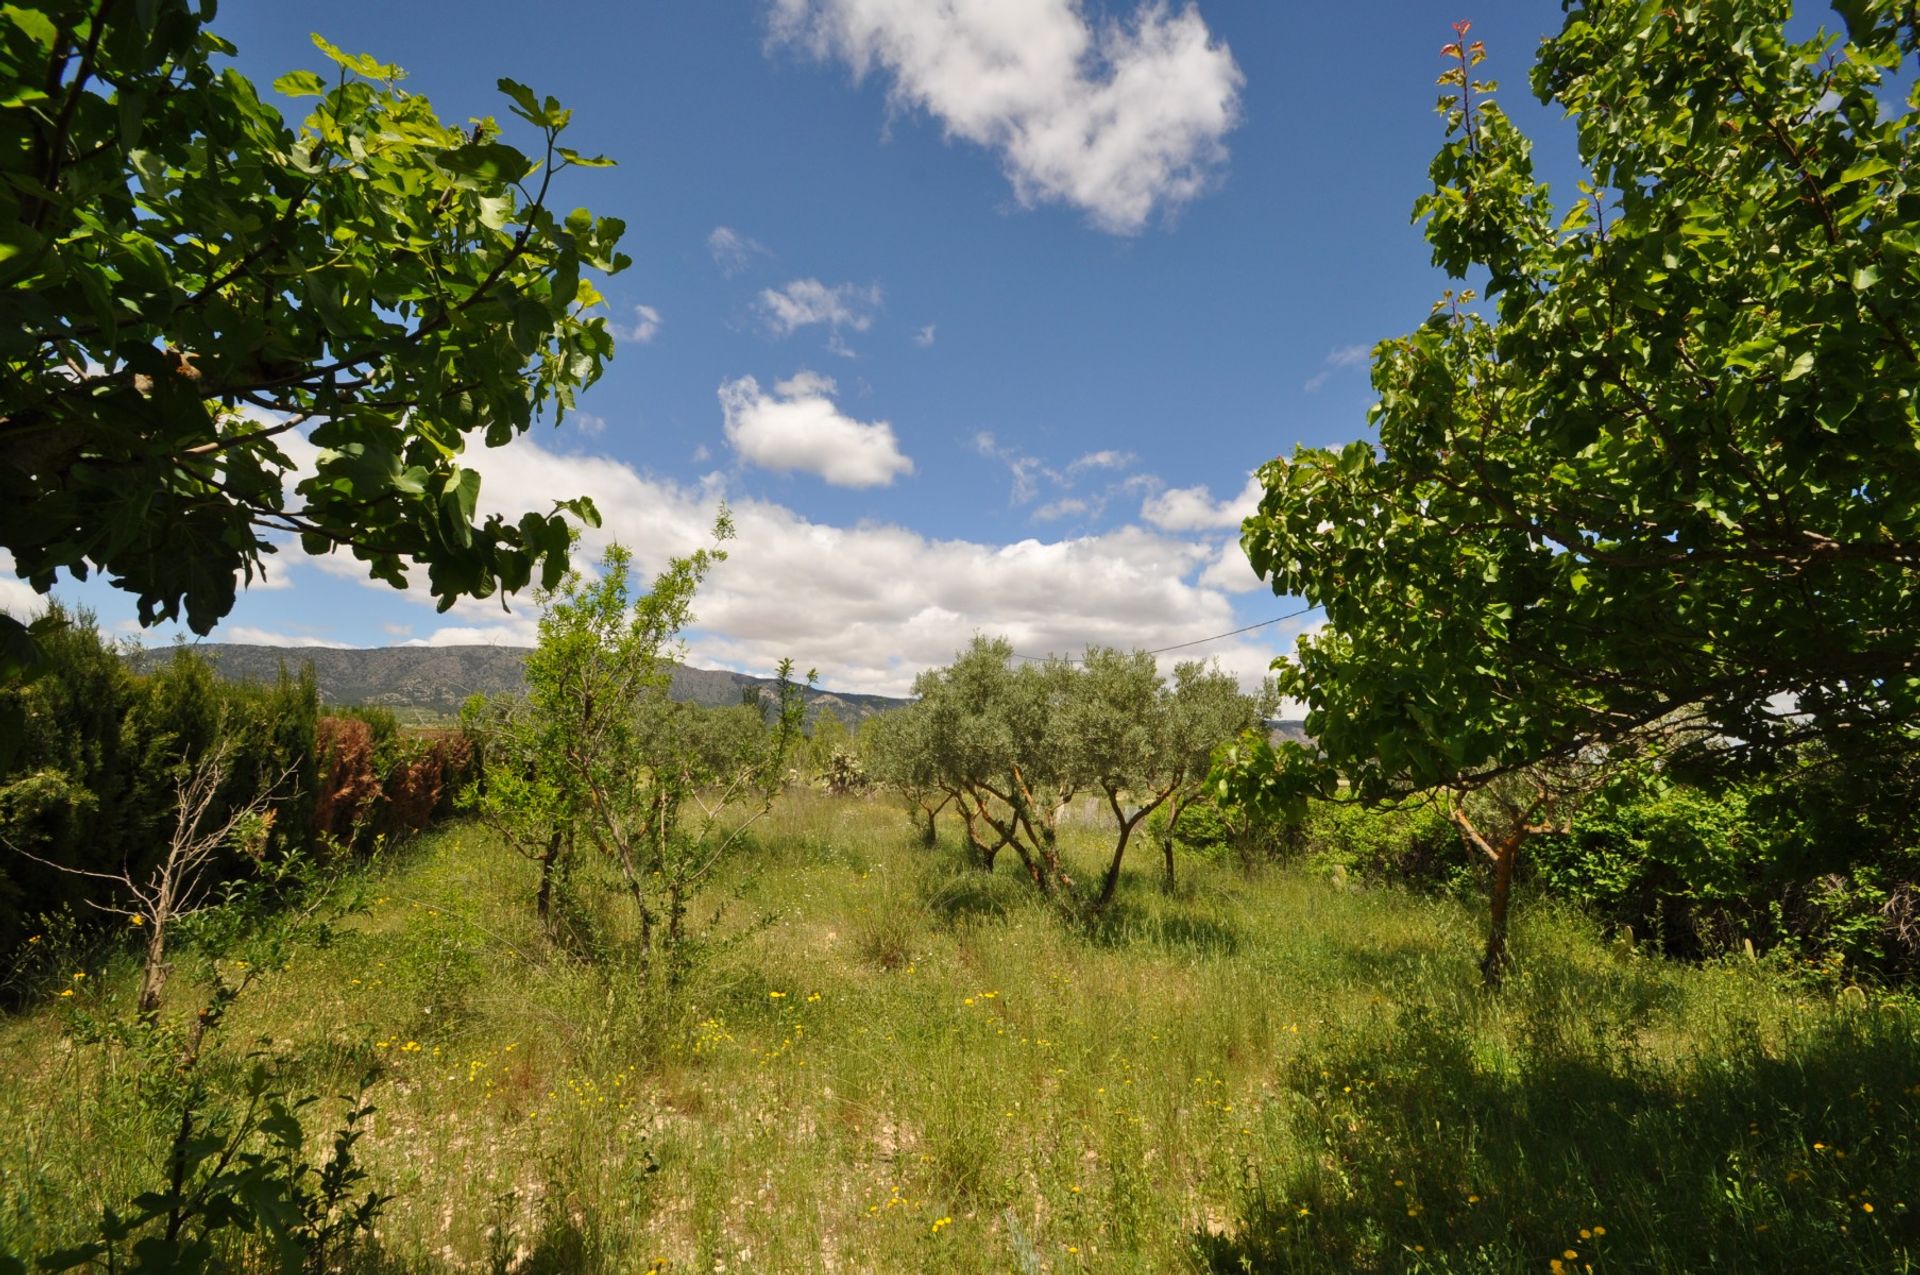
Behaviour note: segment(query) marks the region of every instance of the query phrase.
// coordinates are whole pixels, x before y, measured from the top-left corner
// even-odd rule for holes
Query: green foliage
[[[1865,836],[1857,818],[1843,824],[1836,814],[1830,774],[1817,770],[1788,777],[1708,788],[1666,783],[1611,794],[1578,813],[1565,834],[1536,839],[1533,850],[1539,884],[1616,926],[1626,926],[1672,955],[1695,958],[1741,952],[1745,946],[1823,971],[1897,979],[1920,972],[1920,932],[1915,881],[1920,881],[1920,838],[1883,840]]]
[[[400,89],[401,70],[315,39],[329,72],[296,71],[274,82],[277,92],[313,102],[298,130],[224,59],[234,50],[206,26],[214,5],[162,0],[119,6],[57,0],[8,13],[0,43],[0,355],[8,367],[0,393],[0,544],[38,591],[99,569],[137,596],[143,623],[179,618],[202,634],[232,607],[237,583],[258,571],[275,533],[295,532],[308,553],[348,547],[375,578],[403,584],[408,563],[423,563],[440,604],[561,578],[570,542],[563,511],[593,522],[591,504],[577,499],[511,523],[479,512],[480,475],[459,462],[470,436],[500,447],[548,411],[557,419],[600,374],[614,344],[583,270],[620,271],[622,223],[581,210],[558,216],[548,200],[555,175],[607,163],[559,145],[570,112],[504,79],[509,111],[533,130],[531,154],[509,145],[492,117],[464,127],[442,122],[425,99]],[[290,490],[295,437],[312,444],[311,473]],[[0,636],[17,646],[20,623],[0,616]]]
[[[152,676],[134,677],[85,612],[69,615],[57,606],[49,613],[59,618],[44,647],[45,670],[33,680],[0,679],[0,718],[17,724],[0,748],[0,952],[16,952],[39,915],[109,900],[102,883],[61,869],[147,876],[166,849],[176,816],[177,781],[223,740],[233,754],[206,816],[215,827],[292,769],[297,779],[276,791],[272,837],[260,849],[272,859],[304,847],[313,799],[307,772],[313,752],[317,701],[311,678],[285,676],[272,687],[218,682],[207,665],[184,646]],[[255,862],[235,851],[214,864],[215,881],[253,873]]]
[[[465,724],[485,752],[485,781],[469,790],[465,803],[523,854],[542,863],[537,908],[548,918],[552,885],[578,842],[588,842],[616,867],[639,920],[638,948],[643,968],[663,954],[668,978],[679,978],[687,958],[686,914],[692,897],[728,850],[740,844],[746,828],[768,808],[783,783],[787,759],[799,736],[804,705],[787,661],[781,666],[770,717],[760,701],[719,710],[673,701],[668,694],[681,629],[689,622],[697,584],[726,554],[717,547],[672,560],[644,596],[632,593],[630,554],[617,544],[608,549],[593,580],[570,572],[556,589],[541,594],[540,643],[526,663],[527,695],[520,701],[470,705]],[[717,543],[732,537],[732,524],[724,510],[714,528]]]
[[[1920,487],[1920,236],[1920,90],[1898,105],[1892,73],[1920,23],[1910,3],[1857,0],[1841,5],[1850,38],[1786,39],[1787,0],[1732,0],[1665,8],[1624,0],[1571,0],[1561,34],[1542,43],[1532,88],[1571,116],[1591,181],[1558,205],[1533,174],[1529,147],[1474,70],[1484,52],[1460,35],[1440,103],[1448,135],[1417,208],[1437,263],[1457,279],[1484,278],[1487,298],[1451,293],[1417,331],[1375,347],[1376,440],[1298,452],[1261,470],[1266,493],[1243,538],[1252,564],[1276,589],[1325,607],[1328,623],[1276,666],[1283,694],[1306,702],[1311,749],[1249,742],[1227,762],[1244,797],[1280,805],[1345,781],[1364,800],[1465,781],[1617,741],[1683,713],[1698,751],[1728,765],[1779,760],[1804,739],[1856,758],[1913,750],[1920,711]]]
[[[94,1240],[37,1256],[36,1270],[61,1271],[86,1268],[171,1275],[230,1268],[239,1243],[249,1241],[270,1255],[271,1268],[290,1274],[331,1272],[371,1231],[390,1196],[360,1190],[369,1176],[354,1152],[375,1109],[362,1094],[345,1099],[348,1108],[324,1158],[314,1163],[300,1116],[317,1098],[291,1096],[272,1066],[256,1052],[246,1067],[214,1053],[226,1015],[254,976],[251,971],[232,983],[215,971],[211,1001],[183,1029],[153,1019],[97,1021],[78,1013],[74,1022],[82,1045],[111,1053],[136,1076],[142,1106],[169,1135],[156,1187],[137,1194],[126,1209],[103,1208]]]
[[[1222,672],[1192,661],[1178,666],[1169,685],[1149,653],[1090,647],[1079,661],[1015,662],[1007,641],[977,637],[952,665],[923,673],[914,686],[919,703],[888,716],[873,738],[882,775],[925,813],[931,841],[935,792],[957,807],[975,860],[989,871],[999,850],[1011,845],[1039,891],[1077,913],[1098,913],[1113,901],[1131,836],[1142,821],[1167,804],[1169,828],[1204,785],[1211,749],[1259,720],[1261,707]],[[1057,845],[1060,813],[1075,793],[1097,792],[1116,825],[1112,853],[1096,887],[1082,890],[1062,866]],[[1163,839],[1169,882],[1172,869],[1171,841]]]
[[[1349,874],[1353,879],[1429,888],[1446,888],[1463,882],[1472,867],[1461,847],[1460,838],[1442,801],[1413,802],[1397,808],[1371,808],[1351,802],[1317,801],[1310,804],[1296,835],[1307,860],[1322,870]]]

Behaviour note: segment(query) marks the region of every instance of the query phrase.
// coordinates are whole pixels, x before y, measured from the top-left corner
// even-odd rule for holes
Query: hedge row
[[[46,643],[48,666],[35,678],[0,683],[0,959],[11,958],[47,915],[70,911],[85,918],[90,900],[104,902],[113,884],[81,873],[147,873],[163,853],[175,825],[177,784],[222,739],[231,745],[228,772],[208,822],[265,787],[277,788],[269,854],[303,853],[320,857],[361,854],[419,832],[447,810],[473,764],[472,750],[459,731],[402,731],[390,712],[360,709],[323,717],[310,671],[286,672],[271,686],[221,682],[206,661],[184,646],[152,674],[134,674],[83,611],[69,614]],[[254,868],[254,862],[236,853],[218,867],[223,880],[235,880]]]

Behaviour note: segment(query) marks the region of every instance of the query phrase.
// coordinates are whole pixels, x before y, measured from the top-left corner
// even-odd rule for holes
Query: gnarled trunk
[[[1504,840],[1499,847],[1494,863],[1494,878],[1491,895],[1489,932],[1486,948],[1480,965],[1484,986],[1498,988],[1512,963],[1507,948],[1508,921],[1514,873],[1523,834],[1515,834]]]

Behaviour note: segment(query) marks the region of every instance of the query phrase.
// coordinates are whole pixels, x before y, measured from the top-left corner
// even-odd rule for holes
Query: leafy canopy
[[[1079,901],[1090,914],[1112,902],[1131,835],[1143,819],[1168,802],[1177,810],[1204,787],[1211,750],[1258,722],[1264,704],[1242,693],[1230,675],[1196,661],[1179,664],[1169,684],[1150,653],[1090,646],[1080,659],[1018,663],[1008,641],[977,636],[951,665],[922,673],[915,683],[916,703],[893,714],[878,735],[877,763],[883,778],[916,800],[936,791],[955,804],[980,864],[990,870],[997,850],[1010,845],[1038,889],[1066,904],[1076,904],[1076,886],[1058,854],[1057,822],[1063,808],[1078,792],[1098,793],[1115,822],[1115,844],[1099,885]]]
[[[1888,0],[1842,2],[1846,35],[1787,40],[1788,0],[1569,0],[1563,31],[1542,44],[1531,86],[1572,118],[1589,180],[1559,201],[1533,174],[1529,146],[1475,75],[1485,51],[1459,25],[1442,80],[1446,141],[1431,169],[1435,190],[1416,204],[1437,265],[1485,290],[1450,292],[1418,330],[1375,347],[1376,440],[1298,452],[1262,468],[1265,495],[1242,540],[1254,566],[1276,589],[1326,607],[1327,625],[1276,666],[1283,694],[1304,701],[1314,747],[1272,751],[1252,739],[1226,759],[1241,796],[1282,804],[1346,780],[1362,799],[1472,781],[1623,740],[1683,714],[1718,757],[1761,761],[1809,740],[1856,753],[1914,746],[1920,706],[1920,149],[1920,89],[1889,84],[1920,35],[1916,8]]]
[[[330,72],[295,71],[274,82],[279,93],[314,102],[297,131],[236,71],[219,63],[233,48],[207,28],[212,2],[51,0],[6,10],[0,29],[0,448],[0,544],[38,591],[97,569],[137,596],[143,624],[181,617],[203,634],[233,606],[236,588],[289,533],[310,553],[349,547],[375,577],[403,586],[408,562],[423,563],[439,603],[524,587],[537,567],[550,588],[567,567],[568,513],[598,521],[585,499],[512,522],[479,512],[480,475],[460,462],[470,435],[503,446],[548,411],[557,422],[614,351],[587,269],[620,271],[620,221],[550,207],[550,182],[564,168],[608,164],[559,145],[570,112],[505,79],[511,113],[535,130],[531,155],[506,142],[493,118],[452,126],[399,86],[402,71],[315,39]]]

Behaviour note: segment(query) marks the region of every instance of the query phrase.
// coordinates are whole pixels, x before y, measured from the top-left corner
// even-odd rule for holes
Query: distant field
[[[360,1150],[391,1203],[364,1269],[391,1271],[1065,1272],[1344,1271],[1906,1271],[1920,1266],[1920,1011],[1895,1001],[1835,1006],[1743,964],[1690,969],[1612,948],[1575,916],[1522,899],[1515,945],[1523,966],[1499,997],[1477,989],[1478,912],[1462,903],[1351,889],[1290,868],[1247,879],[1223,865],[1189,864],[1180,894],[1163,898],[1141,854],[1108,926],[1088,935],[1043,908],[1004,862],[992,878],[967,870],[951,850],[918,851],[896,809],[799,793],[786,798],[710,896],[720,912],[692,982],[672,1001],[646,995],[618,962],[622,909],[585,870],[575,882],[577,949],[545,940],[532,917],[533,869],[469,825],[433,834],[371,871],[372,911],[249,991],[224,1034],[232,1057],[265,1048],[302,1088],[340,1095],[371,1066],[378,1114]],[[154,1187],[167,1132],[143,1105],[118,1048],[68,1038],[80,1016],[130,1008],[134,970],[124,961],[86,970],[81,991],[0,1023],[0,1251],[39,1252],[87,1234],[100,1210]],[[317,1143],[340,1109],[330,1096],[308,1123]],[[1076,854],[1091,851],[1094,833],[1075,826]]]

